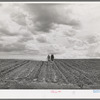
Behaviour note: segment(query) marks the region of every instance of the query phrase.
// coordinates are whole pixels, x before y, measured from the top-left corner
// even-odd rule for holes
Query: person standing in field
[[[50,55],[48,55],[47,58],[48,61],[50,61]]]
[[[51,61],[54,61],[54,56],[55,55],[51,54]]]

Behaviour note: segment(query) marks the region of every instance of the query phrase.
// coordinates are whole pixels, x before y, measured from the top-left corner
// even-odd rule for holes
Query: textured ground
[[[48,61],[41,61],[23,60],[12,60],[4,59],[6,60],[1,59],[0,62],[0,88],[3,89],[97,89],[99,88],[100,90],[100,60],[98,59],[66,59],[68,60],[59,59],[52,62],[53,61],[46,62]]]

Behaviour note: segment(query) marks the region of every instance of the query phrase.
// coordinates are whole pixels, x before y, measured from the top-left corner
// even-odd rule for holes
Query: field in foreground
[[[0,62],[0,89],[100,89],[100,59],[62,59],[57,59],[52,62],[53,61],[46,62],[48,61],[41,61],[23,60],[5,59],[1,59]]]

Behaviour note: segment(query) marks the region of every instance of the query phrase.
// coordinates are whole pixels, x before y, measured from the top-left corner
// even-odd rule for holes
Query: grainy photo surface
[[[0,3],[0,89],[100,89],[100,3],[82,3],[76,2],[78,3]]]

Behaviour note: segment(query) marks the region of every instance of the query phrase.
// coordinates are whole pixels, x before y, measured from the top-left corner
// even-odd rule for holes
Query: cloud
[[[18,52],[26,50],[25,49],[25,45],[20,43],[15,43],[11,44],[8,44],[4,46],[5,45],[0,44],[0,51],[5,52],[16,52],[17,51]]]
[[[87,57],[92,57],[90,58],[95,57],[100,57],[100,45],[99,47],[100,43],[99,41],[98,43],[96,43],[89,45],[89,48],[87,53]]]
[[[86,40],[88,44],[88,49],[87,56],[90,57],[100,57],[100,45],[99,47],[100,43],[100,35],[99,34],[96,34],[92,35],[88,35],[86,38]]]
[[[79,30],[78,29],[74,29],[73,26],[66,25],[60,24],[55,24],[53,25],[54,27],[55,28],[50,31],[54,31],[55,33],[55,30],[57,34],[58,32],[61,33],[61,34],[67,36],[65,37],[70,37],[74,36],[74,35],[79,33]]]
[[[67,5],[65,6],[66,5],[61,5],[45,4],[27,4],[26,8],[27,6],[27,8],[30,12],[31,13],[36,16],[33,17],[33,21],[35,24],[37,32],[38,31],[49,32],[53,27],[52,28],[53,23],[60,24],[68,25],[71,26],[76,27],[80,26],[80,24],[79,20],[73,17],[70,16],[75,16],[71,13],[73,12],[68,9],[67,10],[63,7],[66,7],[67,9]]]
[[[18,5],[8,4],[3,4],[3,5],[0,10],[0,16],[1,14],[0,23],[0,40],[1,46],[0,51],[7,52],[12,52],[16,51],[17,52],[21,52],[23,49],[23,53],[24,52],[26,48],[25,45],[26,47],[25,42],[26,42],[30,40],[34,40],[34,38],[31,32],[30,31],[29,29],[28,31],[28,25],[30,21],[28,20],[29,16],[27,14],[24,10],[21,9],[23,8]]]
[[[32,4],[34,3],[28,4],[25,3],[21,4],[3,4],[0,8],[0,52],[2,52],[10,54],[30,55],[34,57],[36,55],[45,56],[52,53],[56,55],[57,57],[62,58],[70,58],[95,57],[99,57],[100,55],[99,49],[100,49],[99,44],[100,46],[100,35],[99,37],[100,28],[96,27],[99,25],[99,20],[97,21],[93,20],[97,18],[99,18],[99,13],[94,14],[96,10],[92,11],[94,9],[94,5],[93,4],[93,8],[88,5],[85,9],[85,4],[84,6],[72,4],[71,5],[65,4]],[[90,18],[90,14],[91,16],[93,18]],[[96,7],[97,11],[99,11]],[[98,34],[94,34],[94,32],[96,33]]]
[[[25,17],[27,17],[21,12],[15,12],[13,13],[12,13],[11,17],[13,18],[11,19],[20,25],[24,25],[23,26],[27,24],[26,21]]]
[[[8,30],[4,28],[0,28],[0,33],[5,34],[11,34]]]
[[[51,46],[50,44],[47,50],[47,52],[51,54],[51,53],[56,54],[60,54],[64,53],[66,49],[65,48],[64,46],[59,45],[55,44],[51,44]]]
[[[47,41],[46,36],[41,35],[43,36],[39,35],[37,38],[37,41],[41,43],[47,43]]]
[[[57,44],[45,44],[45,46],[42,46],[42,44],[39,48],[40,50],[40,54],[44,55],[53,54],[59,54],[59,55],[65,52],[65,50],[66,50],[64,46]]]
[[[90,44],[91,44],[95,43],[100,42],[100,35],[98,34],[93,34],[85,36],[85,40]]]

